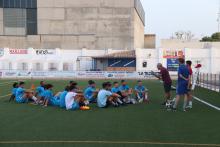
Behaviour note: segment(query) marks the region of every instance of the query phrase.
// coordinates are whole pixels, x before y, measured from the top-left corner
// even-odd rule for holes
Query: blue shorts
[[[49,100],[49,104],[53,106],[60,106],[60,100],[55,97]]]
[[[72,105],[72,109],[70,110],[76,110],[80,109],[79,103],[78,102],[74,102]]]
[[[23,96],[16,98],[16,102],[19,103],[27,103],[28,101],[28,99],[24,98],[23,97]]]
[[[177,85],[177,91],[176,89],[177,95],[184,95],[188,93],[188,83],[186,82],[179,82]]]
[[[92,96],[90,97],[85,98],[91,103],[95,102],[97,100]]]

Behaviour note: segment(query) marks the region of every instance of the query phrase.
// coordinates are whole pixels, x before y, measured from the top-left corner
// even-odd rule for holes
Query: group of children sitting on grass
[[[31,102],[32,104],[45,106],[46,108],[48,105],[53,106],[57,106],[64,109],[69,110],[77,110],[83,107],[88,106],[92,103],[97,103],[97,106],[101,108],[105,108],[111,105],[116,107],[128,104],[133,104],[145,102],[148,102],[148,90],[143,86],[142,81],[138,81],[134,89],[129,88],[125,80],[121,80],[121,85],[117,82],[113,82],[113,88],[111,82],[104,82],[102,85],[102,89],[100,90],[96,88],[96,83],[90,79],[88,82],[88,87],[83,91],[78,87],[78,83],[73,81],[69,82],[68,86],[65,87],[64,91],[58,93],[54,95],[52,91],[54,85],[50,84],[47,84],[43,81],[40,82],[40,86],[35,89],[35,91],[25,89],[25,82],[13,83],[12,95],[10,100],[14,100],[18,103],[26,103]],[[135,97],[132,96],[134,92]]]

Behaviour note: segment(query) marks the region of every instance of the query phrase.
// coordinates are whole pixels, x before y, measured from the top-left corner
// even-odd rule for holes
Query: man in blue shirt
[[[96,89],[96,85],[94,81],[90,80],[92,81],[89,81],[89,86],[85,89],[84,94],[84,96],[90,103],[95,102],[96,102],[96,100],[98,92]]]
[[[148,91],[143,85],[142,80],[141,82],[139,79],[138,84],[139,85],[135,86],[135,94],[137,101],[141,103],[141,102],[146,101],[144,102],[148,102]]]
[[[180,65],[178,69],[178,73],[177,90],[177,94],[173,108],[175,110],[176,110],[181,96],[184,96],[184,98],[183,111],[186,111],[186,109],[188,98],[187,96],[188,92],[188,88],[189,74],[190,76],[189,70],[185,64],[185,61],[182,57],[181,59],[180,57],[179,62]]]

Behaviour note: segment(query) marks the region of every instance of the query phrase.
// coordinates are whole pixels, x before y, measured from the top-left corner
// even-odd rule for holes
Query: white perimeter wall
[[[11,69],[18,70],[18,65],[24,62],[28,64],[28,70],[33,70],[36,63],[41,63],[43,70],[47,71],[49,67],[48,67],[50,63],[56,63],[58,71],[63,71],[63,64],[68,62],[72,66],[71,70],[88,70],[92,69],[92,65],[93,65],[91,56],[101,56],[110,53],[120,52],[124,50],[114,50],[110,49],[104,50],[90,50],[86,49],[70,50],[52,49],[48,51],[54,51],[54,54],[46,55],[37,55],[36,50],[32,48],[28,49],[28,54],[15,54],[13,55],[9,53],[9,49],[4,48],[4,55],[0,57],[0,69],[4,69],[8,70],[9,66],[9,63],[11,63]],[[186,58],[186,60],[193,60],[193,66],[200,62],[203,66],[201,71],[205,73],[220,73],[220,49],[215,48],[209,49],[184,48],[186,49],[174,49],[177,50],[183,50]],[[137,59],[136,68],[137,71],[144,71],[157,70],[156,66],[158,62],[162,63],[167,68],[167,59],[163,58],[163,49],[136,49],[136,61]],[[143,62],[147,62],[147,66],[145,69],[143,66]],[[176,72],[171,72],[171,74],[176,74]]]

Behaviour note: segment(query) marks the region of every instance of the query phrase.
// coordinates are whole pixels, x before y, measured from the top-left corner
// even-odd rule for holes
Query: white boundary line
[[[204,104],[217,110],[220,111],[220,108],[205,101],[195,96],[193,96],[194,99]],[[177,88],[173,86],[172,86],[172,88]]]
[[[220,111],[220,108],[209,103],[205,101],[200,99],[200,98],[193,96],[194,99],[204,104],[217,110]]]
[[[6,85],[11,83],[14,82],[18,82],[18,80],[16,81],[12,81],[4,82],[0,82],[0,87],[2,85]]]
[[[11,95],[12,94],[8,94],[6,95],[0,96],[0,99],[2,99]]]
[[[76,143],[81,144],[124,144],[124,145],[128,144],[139,145],[137,144],[148,145],[167,145],[172,146],[170,145],[181,146],[189,146],[206,147],[220,147],[220,144],[202,144],[190,143],[186,143],[168,142],[158,142],[142,141],[138,141],[134,142],[130,141],[0,141],[0,144],[54,144],[52,143],[59,144],[78,144]]]

